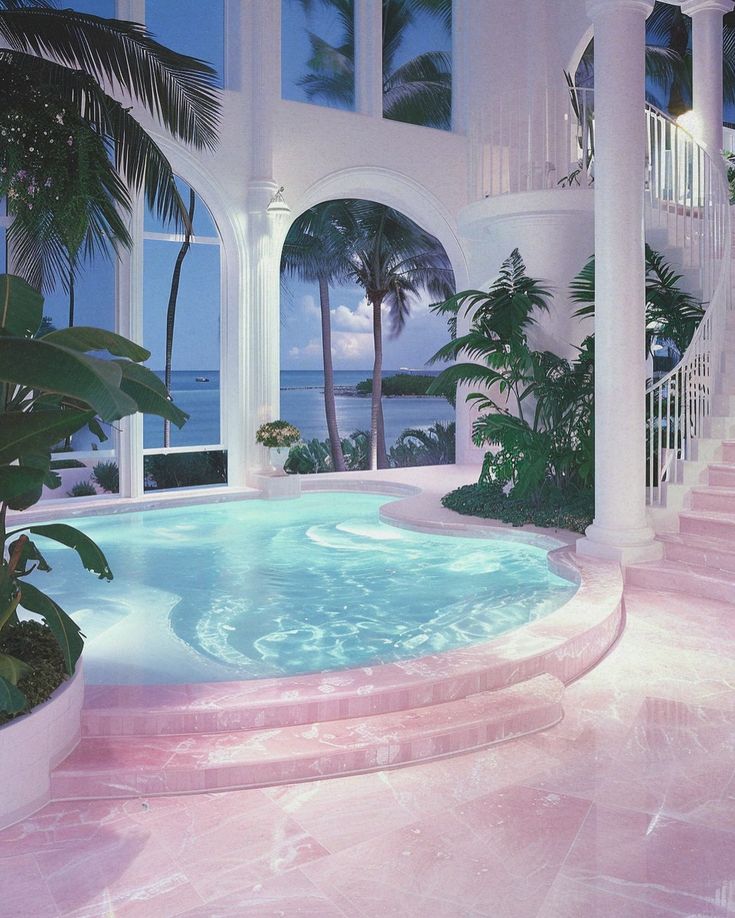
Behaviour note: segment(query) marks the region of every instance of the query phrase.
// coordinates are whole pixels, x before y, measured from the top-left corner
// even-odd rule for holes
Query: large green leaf
[[[46,473],[39,469],[16,466],[0,466],[0,503],[9,503],[16,498],[43,484]]]
[[[78,555],[83,565],[86,569],[98,574],[101,579],[113,580],[113,576],[106,558],[103,552],[95,542],[82,532],[66,524],[57,523],[20,528],[7,533],[8,538],[26,530],[35,535],[39,535],[57,542],[73,549]]]
[[[127,358],[133,361],[140,362],[147,360],[150,356],[150,351],[122,336],[110,331],[93,327],[78,326],[53,331],[43,337],[45,342],[55,344],[73,350],[82,352],[97,351],[105,351],[115,356]]]
[[[100,360],[47,342],[46,338],[39,340],[28,340],[20,338],[0,338],[0,381],[7,382],[49,392],[57,393],[80,401],[90,406],[103,420],[112,421],[137,411],[134,401],[119,389],[122,373],[114,361]]]
[[[12,412],[4,414],[0,426],[0,463],[8,464],[28,454],[49,450],[56,443],[80,429],[90,422],[96,414],[92,411],[65,410],[54,411]]]
[[[119,360],[114,362],[121,368],[123,376],[120,386],[121,390],[135,400],[139,411],[160,416],[170,421],[180,428],[184,425],[190,416],[180,409],[172,402],[169,394],[162,382],[151,370],[138,364]]]
[[[21,691],[16,688],[17,687],[0,675],[0,711],[10,714],[15,714],[23,711],[27,704],[27,700]]]
[[[31,337],[38,329],[42,321],[43,296],[35,290],[22,278],[14,275],[2,274],[0,278],[0,328],[7,334],[24,338]]]
[[[71,675],[83,648],[83,636],[78,626],[63,609],[49,597],[31,584],[24,581],[21,585],[21,594],[20,605],[27,610],[42,616],[59,644],[64,658],[66,672]]]
[[[18,682],[31,668],[28,664],[8,654],[0,653],[0,678],[16,686]]]

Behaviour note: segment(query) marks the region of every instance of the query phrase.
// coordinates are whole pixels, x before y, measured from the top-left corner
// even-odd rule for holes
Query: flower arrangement
[[[290,423],[283,420],[278,420],[262,424],[258,429],[256,433],[256,442],[268,448],[273,448],[290,447],[299,441],[301,435],[299,429]]]

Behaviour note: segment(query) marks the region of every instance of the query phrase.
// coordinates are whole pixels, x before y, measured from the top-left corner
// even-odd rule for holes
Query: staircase
[[[650,513],[658,537],[664,548],[664,560],[630,565],[625,572],[626,584],[650,589],[681,592],[709,599],[735,603],[735,311],[726,310],[722,319],[722,348],[714,349],[711,392],[708,398],[709,411],[700,418],[700,435],[691,437],[684,450],[688,457],[673,459]]]

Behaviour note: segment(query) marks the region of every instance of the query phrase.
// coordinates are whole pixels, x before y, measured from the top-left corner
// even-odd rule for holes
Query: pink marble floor
[[[0,916],[11,918],[58,916],[199,916],[271,916],[445,918],[488,915],[497,918],[659,918],[676,915],[703,918],[735,914],[735,624],[732,605],[633,588],[627,594],[628,625],[620,643],[596,669],[565,691],[565,721],[548,731],[495,748],[394,771],[270,789],[162,798],[55,803],[0,835]]]

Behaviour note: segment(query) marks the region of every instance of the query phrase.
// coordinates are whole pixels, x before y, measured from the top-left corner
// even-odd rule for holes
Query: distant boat
[[[195,377],[195,382],[205,383],[210,381],[209,377],[203,376],[199,376]]]

